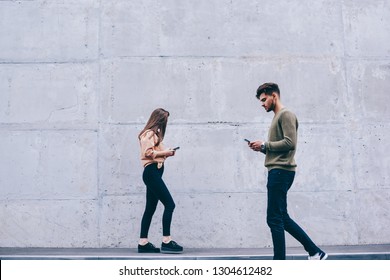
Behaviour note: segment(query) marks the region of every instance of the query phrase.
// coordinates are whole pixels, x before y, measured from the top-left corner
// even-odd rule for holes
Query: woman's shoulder
[[[140,135],[140,139],[144,138],[149,139],[151,139],[157,137],[157,136],[153,130],[148,129],[146,130]]]

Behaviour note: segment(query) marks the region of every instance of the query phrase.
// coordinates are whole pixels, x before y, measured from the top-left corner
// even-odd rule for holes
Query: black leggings
[[[154,163],[145,167],[143,174],[143,180],[146,186],[146,205],[144,213],[142,218],[141,225],[141,229],[140,238],[147,238],[151,222],[157,206],[159,199],[164,206],[164,210],[162,220],[163,236],[170,236],[170,230],[173,212],[175,207],[175,204],[172,197],[163,180],[162,181],[162,177],[164,170],[164,165],[159,170],[156,165],[158,164]]]

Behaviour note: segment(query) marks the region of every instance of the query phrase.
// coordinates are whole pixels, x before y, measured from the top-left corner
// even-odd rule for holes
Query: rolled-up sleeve
[[[155,159],[156,155],[155,151],[154,153],[155,141],[155,135],[152,131],[148,131],[142,135],[140,139],[141,151],[141,156],[144,158]]]

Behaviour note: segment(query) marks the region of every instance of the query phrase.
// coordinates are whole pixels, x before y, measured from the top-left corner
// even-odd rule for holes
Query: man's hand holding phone
[[[262,152],[265,153],[265,150],[261,147],[265,144],[264,142],[260,140],[251,142],[250,140],[246,139],[243,140],[247,142],[249,147],[254,151]]]

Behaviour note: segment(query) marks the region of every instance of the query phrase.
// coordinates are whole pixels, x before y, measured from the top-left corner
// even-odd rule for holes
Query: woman
[[[164,162],[167,158],[175,155],[175,150],[171,149],[165,149],[162,142],[165,134],[169,112],[163,109],[159,108],[153,111],[145,127],[140,133],[138,137],[140,142],[141,150],[141,161],[144,167],[143,176],[143,180],[146,186],[146,207],[142,218],[140,238],[138,248],[138,253],[158,253],[161,251],[148,241],[148,233],[152,219],[159,200],[164,206],[164,210],[162,219],[163,235],[161,250],[162,253],[179,253],[183,251],[183,247],[179,245],[171,239],[170,230],[173,212],[175,204],[169,191],[162,178],[164,170]]]

